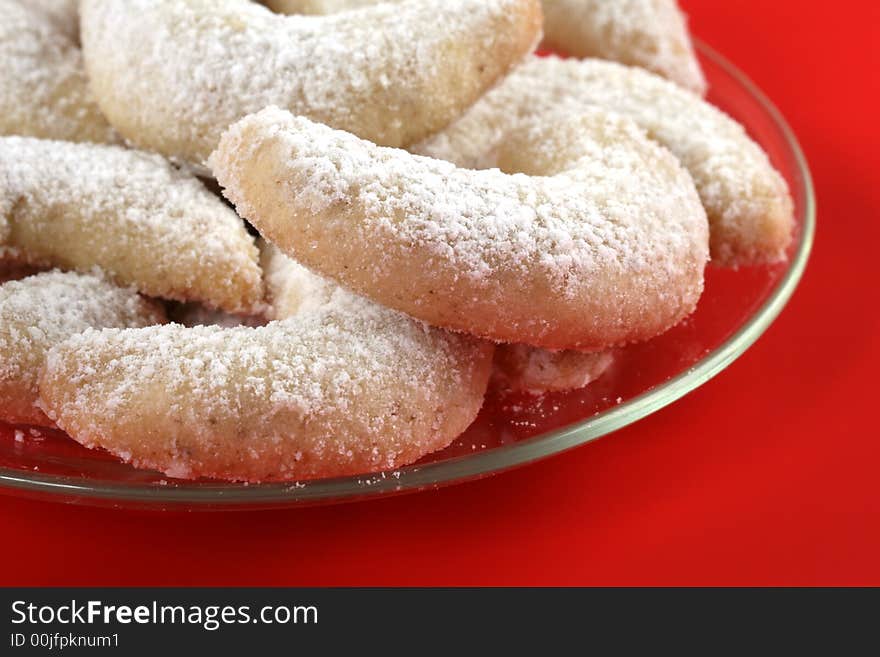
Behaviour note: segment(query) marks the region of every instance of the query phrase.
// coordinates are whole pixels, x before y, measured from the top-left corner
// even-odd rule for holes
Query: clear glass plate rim
[[[752,318],[731,337],[692,367],[660,385],[595,416],[565,428],[518,442],[434,463],[403,467],[396,471],[333,479],[245,485],[219,482],[162,486],[87,480],[72,476],[52,475],[0,467],[0,487],[25,493],[72,497],[85,501],[136,502],[151,504],[185,504],[210,506],[275,504],[279,505],[364,498],[457,483],[500,472],[566,451],[605,436],[672,403],[717,375],[755,342],[778,316],[791,297],[804,273],[813,244],[816,221],[816,207],[812,177],[804,154],[793,132],[777,108],[752,81],[711,47],[697,40],[697,49],[740,83],[765,110],[785,137],[804,183],[800,237],[791,265],[770,296]]]

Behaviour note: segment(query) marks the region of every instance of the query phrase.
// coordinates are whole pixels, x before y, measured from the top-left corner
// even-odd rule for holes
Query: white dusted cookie
[[[232,312],[247,312],[262,301],[262,284],[256,248],[241,219],[194,176],[176,168],[158,155],[105,145],[73,143],[17,137],[0,137],[0,244],[30,263],[84,271],[98,265],[114,281],[124,286],[133,285],[144,294],[184,301],[198,301]]]
[[[92,327],[141,327],[164,322],[164,315],[158,303],[144,299],[131,289],[117,287],[97,273],[84,274],[52,271],[0,284],[0,419],[9,423],[53,425],[36,404],[38,397],[38,380],[48,352],[52,347],[73,335]]]
[[[344,14],[324,17],[282,16],[250,0],[83,0],[81,7],[83,49],[92,89],[109,120],[131,143],[200,166],[216,146],[222,131],[241,117],[273,104],[384,144],[399,146],[417,141],[445,126],[533,49],[540,33],[541,17],[538,0],[429,0],[371,7],[355,17]]]
[[[313,275],[287,259],[267,264],[270,299],[276,299],[276,313],[295,312],[289,318],[258,328],[187,327],[172,325],[133,330],[90,331],[75,337],[54,349],[41,384],[42,401],[60,427],[87,447],[103,447],[131,464],[183,478],[208,477],[247,481],[291,480],[357,474],[400,467],[448,445],[471,424],[481,407],[491,367],[493,345],[436,329],[337,288],[309,305],[282,305],[286,288]],[[314,277],[312,290],[325,285]],[[264,258],[284,258],[275,252]],[[284,272],[293,271],[294,282]]]
[[[562,108],[574,113],[594,106],[626,116],[646,131],[650,137],[671,151],[691,174],[709,218],[712,259],[727,266],[782,261],[791,242],[794,224],[793,205],[785,180],[772,165],[766,153],[735,120],[697,96],[646,70],[597,59],[585,60],[531,57],[439,135],[411,148],[415,152],[455,161],[460,157],[474,158],[483,150],[502,147],[509,128],[530,116],[539,118]]]
[[[691,313],[701,293],[708,246],[706,217],[689,175],[669,152],[652,142],[630,121],[601,110],[567,111],[511,125],[497,147],[483,150],[479,143],[474,163],[454,164],[376,145],[274,107],[237,122],[225,135],[210,161],[216,177],[235,206],[269,241],[310,268],[369,298],[435,325],[502,342],[517,342],[558,349],[597,349],[655,336]]]

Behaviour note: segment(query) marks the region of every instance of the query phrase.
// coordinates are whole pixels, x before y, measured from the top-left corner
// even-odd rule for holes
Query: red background
[[[538,464],[487,480],[433,492],[350,505],[275,512],[200,514],[128,512],[64,506],[0,496],[0,585],[163,585],[702,584],[880,584],[880,435],[875,417],[880,359],[880,307],[877,293],[880,222],[877,43],[880,10],[875,2],[812,3],[795,0],[725,2],[683,1],[696,34],[741,66],[778,105],[800,138],[816,179],[820,223],[815,252],[801,287],[776,324],[750,351],[714,380],[667,409],[610,437]]]

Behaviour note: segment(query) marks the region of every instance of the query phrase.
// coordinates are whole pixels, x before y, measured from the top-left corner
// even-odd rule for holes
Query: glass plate
[[[139,471],[102,452],[86,450],[57,431],[16,428],[0,424],[0,491],[66,502],[123,507],[202,509],[266,508],[343,501],[424,489],[474,479],[528,463],[592,441],[659,410],[715,376],[755,342],[782,310],[802,276],[811,248],[815,226],[815,206],[810,173],[798,143],[779,112],[743,74],[707,46],[697,45],[710,86],[709,100],[743,123],[788,181],[796,205],[797,232],[787,264],[730,270],[708,267],[705,293],[695,314],[680,325],[651,341],[619,350],[613,369],[585,390],[539,397],[491,394],[473,426],[449,448],[399,470],[370,475],[279,484],[244,485],[210,481],[188,482],[172,480],[153,472]]]

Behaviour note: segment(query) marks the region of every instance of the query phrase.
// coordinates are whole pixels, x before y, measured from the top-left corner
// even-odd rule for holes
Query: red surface
[[[874,119],[878,100],[876,27],[880,22],[880,9],[873,1],[828,5],[792,1],[723,3],[684,1],[696,34],[737,63],[773,98],[797,132],[814,172],[819,204],[819,230],[814,255],[803,284],[779,320],[753,348],[719,377],[669,408],[606,439],[530,467],[479,482],[422,494],[343,506],[242,514],[167,514],[79,508],[0,497],[0,584],[257,584],[293,585],[498,584],[880,584],[880,442],[874,416],[880,355],[880,316],[874,248],[880,241],[880,133]]]

